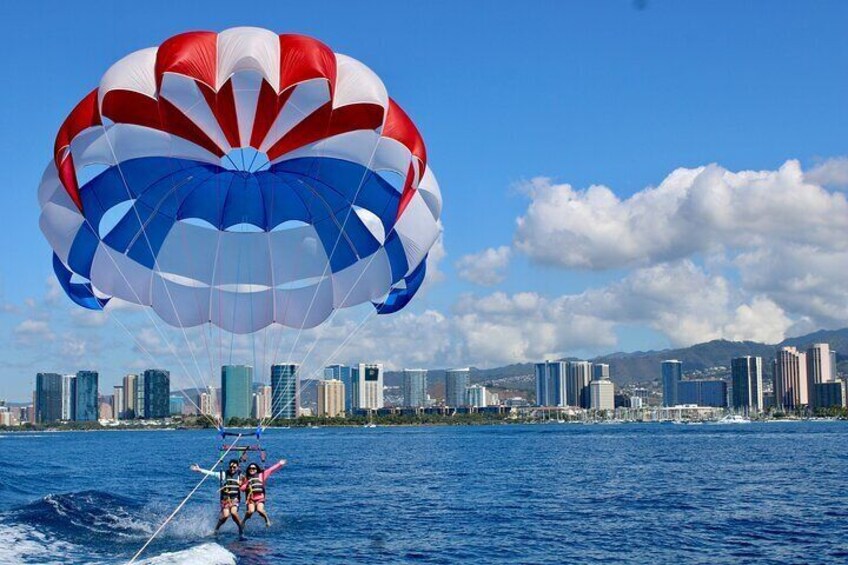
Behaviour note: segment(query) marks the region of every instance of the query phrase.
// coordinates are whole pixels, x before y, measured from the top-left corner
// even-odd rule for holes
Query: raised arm
[[[195,464],[190,467],[190,470],[204,474],[211,477],[220,478],[220,471],[208,470],[202,468]]]
[[[282,459],[281,460],[269,467],[263,471],[262,476],[263,481],[268,479],[271,475],[287,464],[286,460]]]

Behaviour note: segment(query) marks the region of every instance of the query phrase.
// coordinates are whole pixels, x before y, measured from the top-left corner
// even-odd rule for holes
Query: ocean
[[[142,563],[574,563],[848,563],[848,422],[790,422],[741,425],[600,424],[596,425],[559,424],[434,427],[335,428],[268,430],[263,440],[271,461],[286,457],[290,464],[268,481],[272,527],[265,530],[258,516],[248,522],[247,539],[240,542],[230,522],[217,537],[211,535],[217,512],[217,481],[209,479],[140,558]],[[0,436],[5,467],[0,479],[5,508],[0,512],[0,563],[125,563],[202,477],[188,470],[192,462],[207,467],[217,459],[219,442],[211,430],[10,433]]]

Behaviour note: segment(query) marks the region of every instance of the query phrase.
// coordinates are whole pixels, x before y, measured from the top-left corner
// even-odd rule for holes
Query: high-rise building
[[[122,418],[127,419],[132,419],[136,417],[135,406],[136,408],[136,391],[137,383],[136,383],[138,376],[135,374],[128,374],[123,378],[124,400],[124,412]]]
[[[844,408],[846,405],[846,389],[845,382],[840,380],[813,384],[813,407],[824,409],[831,408]]]
[[[481,408],[487,406],[487,391],[485,386],[479,385],[471,385],[465,388],[466,397],[465,404],[472,407]]]
[[[594,363],[592,366],[592,380],[610,380],[610,372],[609,365],[605,363]]]
[[[175,395],[169,397],[169,416],[181,416],[183,413],[185,405],[184,398],[180,396]]]
[[[589,386],[590,394],[590,407],[592,410],[605,411],[611,411],[615,409],[615,388],[613,382],[607,378],[599,378],[591,381]]]
[[[830,364],[831,372],[831,381],[835,381],[839,379],[837,364],[837,353],[834,349],[830,349],[830,356],[831,360]]]
[[[354,409],[378,409],[384,407],[383,383],[383,364],[370,364],[360,363],[356,369],[352,376],[353,388],[352,400]]]
[[[218,416],[218,409],[217,398],[218,394],[216,388],[209,386],[207,390],[199,392],[197,403],[201,414],[213,418]]]
[[[256,388],[254,395],[254,405],[253,412],[254,418],[261,420],[266,419],[270,419],[272,416],[272,387],[269,385],[261,385]]]
[[[726,407],[727,403],[727,385],[725,381],[721,380],[688,380],[680,381],[677,385],[677,401],[679,405],[693,405],[715,407]]]
[[[34,407],[36,423],[51,423],[60,420],[62,416],[63,376],[56,373],[37,373],[36,378],[36,386]]]
[[[345,385],[341,380],[333,379],[319,381],[317,388],[317,415],[333,418],[338,416],[344,414],[345,392]]]
[[[564,361],[547,361],[535,364],[536,393],[537,405],[542,406],[565,406],[567,401],[566,395],[567,383],[568,363]]]
[[[831,366],[831,357],[829,344],[825,343],[818,343],[809,347],[806,352],[806,360],[808,399],[811,405],[817,406],[814,398],[814,394],[816,389],[815,384],[830,382],[834,375]]]
[[[120,385],[115,385],[113,388],[113,412],[115,419],[125,419],[126,407],[125,402],[124,387]]]
[[[159,369],[149,369],[144,371],[143,377],[144,383],[144,418],[151,419],[159,419],[168,417],[170,414],[170,375],[168,371]]]
[[[731,408],[745,412],[760,412],[764,409],[763,402],[762,358],[754,356],[735,357],[731,361]]]
[[[427,369],[404,369],[402,389],[403,395],[403,405],[407,407],[424,407],[427,403]]]
[[[298,365],[294,364],[276,364],[271,367],[271,378],[272,396],[271,409],[273,418],[292,419],[297,418],[299,406]]]
[[[345,400],[345,406],[344,411],[350,415],[353,408],[353,386],[352,377],[354,369],[348,366],[336,364],[325,367],[324,372],[324,380],[340,380],[344,384]]]
[[[566,396],[566,403],[568,406],[577,407],[588,409],[590,406],[590,396],[589,383],[591,382],[592,368],[592,364],[586,361],[573,361],[568,363],[568,372]]]
[[[221,389],[222,405],[221,409],[224,424],[228,423],[232,418],[247,419],[251,418],[252,406],[253,367],[246,365],[223,365],[221,371]]]
[[[630,408],[633,409],[641,409],[643,406],[643,398],[639,396],[631,396],[630,399]]]
[[[62,376],[62,414],[61,419],[65,421],[75,421],[76,387],[76,376],[73,374],[67,374]]]
[[[99,415],[98,396],[98,382],[99,376],[97,371],[87,370],[82,370],[77,372],[76,376],[75,399],[75,420],[84,422],[89,421],[96,421]]]
[[[146,411],[145,378],[145,374],[141,373],[136,376],[135,381],[135,393],[133,410],[136,418],[144,418]]]
[[[677,360],[666,360],[662,362],[661,369],[663,392],[663,406],[674,406],[680,403],[678,399],[678,386],[682,379],[682,363]]]
[[[103,395],[99,396],[98,403],[98,420],[104,420],[108,421],[114,419],[114,416],[112,408],[113,402],[113,398],[109,395]]]
[[[469,384],[470,376],[470,368],[446,369],[445,376],[445,405],[452,407],[458,407],[465,405],[465,390]]]
[[[778,351],[773,364],[775,406],[780,409],[791,410],[798,409],[809,404],[806,355],[793,347],[783,347]]]

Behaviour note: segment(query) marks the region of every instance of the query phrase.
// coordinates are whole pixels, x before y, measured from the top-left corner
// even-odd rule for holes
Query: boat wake
[[[160,522],[160,516],[166,509],[152,508],[132,499],[99,491],[83,491],[50,495],[0,514],[0,563],[37,563],[42,564],[75,562],[98,563],[125,563],[153,533]],[[185,515],[173,523],[167,534],[163,536],[155,550],[153,546],[139,563],[160,564],[206,563],[228,565],[235,562],[235,556],[219,545],[208,541],[195,546],[196,541],[209,533],[212,527],[206,520]]]

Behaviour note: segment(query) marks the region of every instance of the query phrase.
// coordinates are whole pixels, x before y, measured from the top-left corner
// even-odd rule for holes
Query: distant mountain
[[[814,343],[829,343],[837,352],[839,368],[845,373],[848,360],[848,327],[838,330],[823,330],[803,336],[786,339],[778,344],[763,344],[749,341],[739,342],[716,340],[683,348],[631,353],[618,352],[594,358],[593,362],[610,364],[611,379],[619,385],[649,381],[659,378],[660,364],[665,359],[677,359],[683,363],[684,374],[722,366],[729,368],[731,358],[748,355],[761,356],[766,361],[772,359],[779,348],[785,346],[794,346],[802,349]],[[475,383],[489,383],[506,388],[530,389],[534,387],[532,362],[487,369],[471,368],[470,380]],[[443,387],[444,369],[432,369],[428,374],[431,390],[435,386]],[[390,386],[399,386],[402,382],[402,372],[390,371],[385,373],[385,383]],[[764,361],[764,374],[771,375],[770,363]]]

